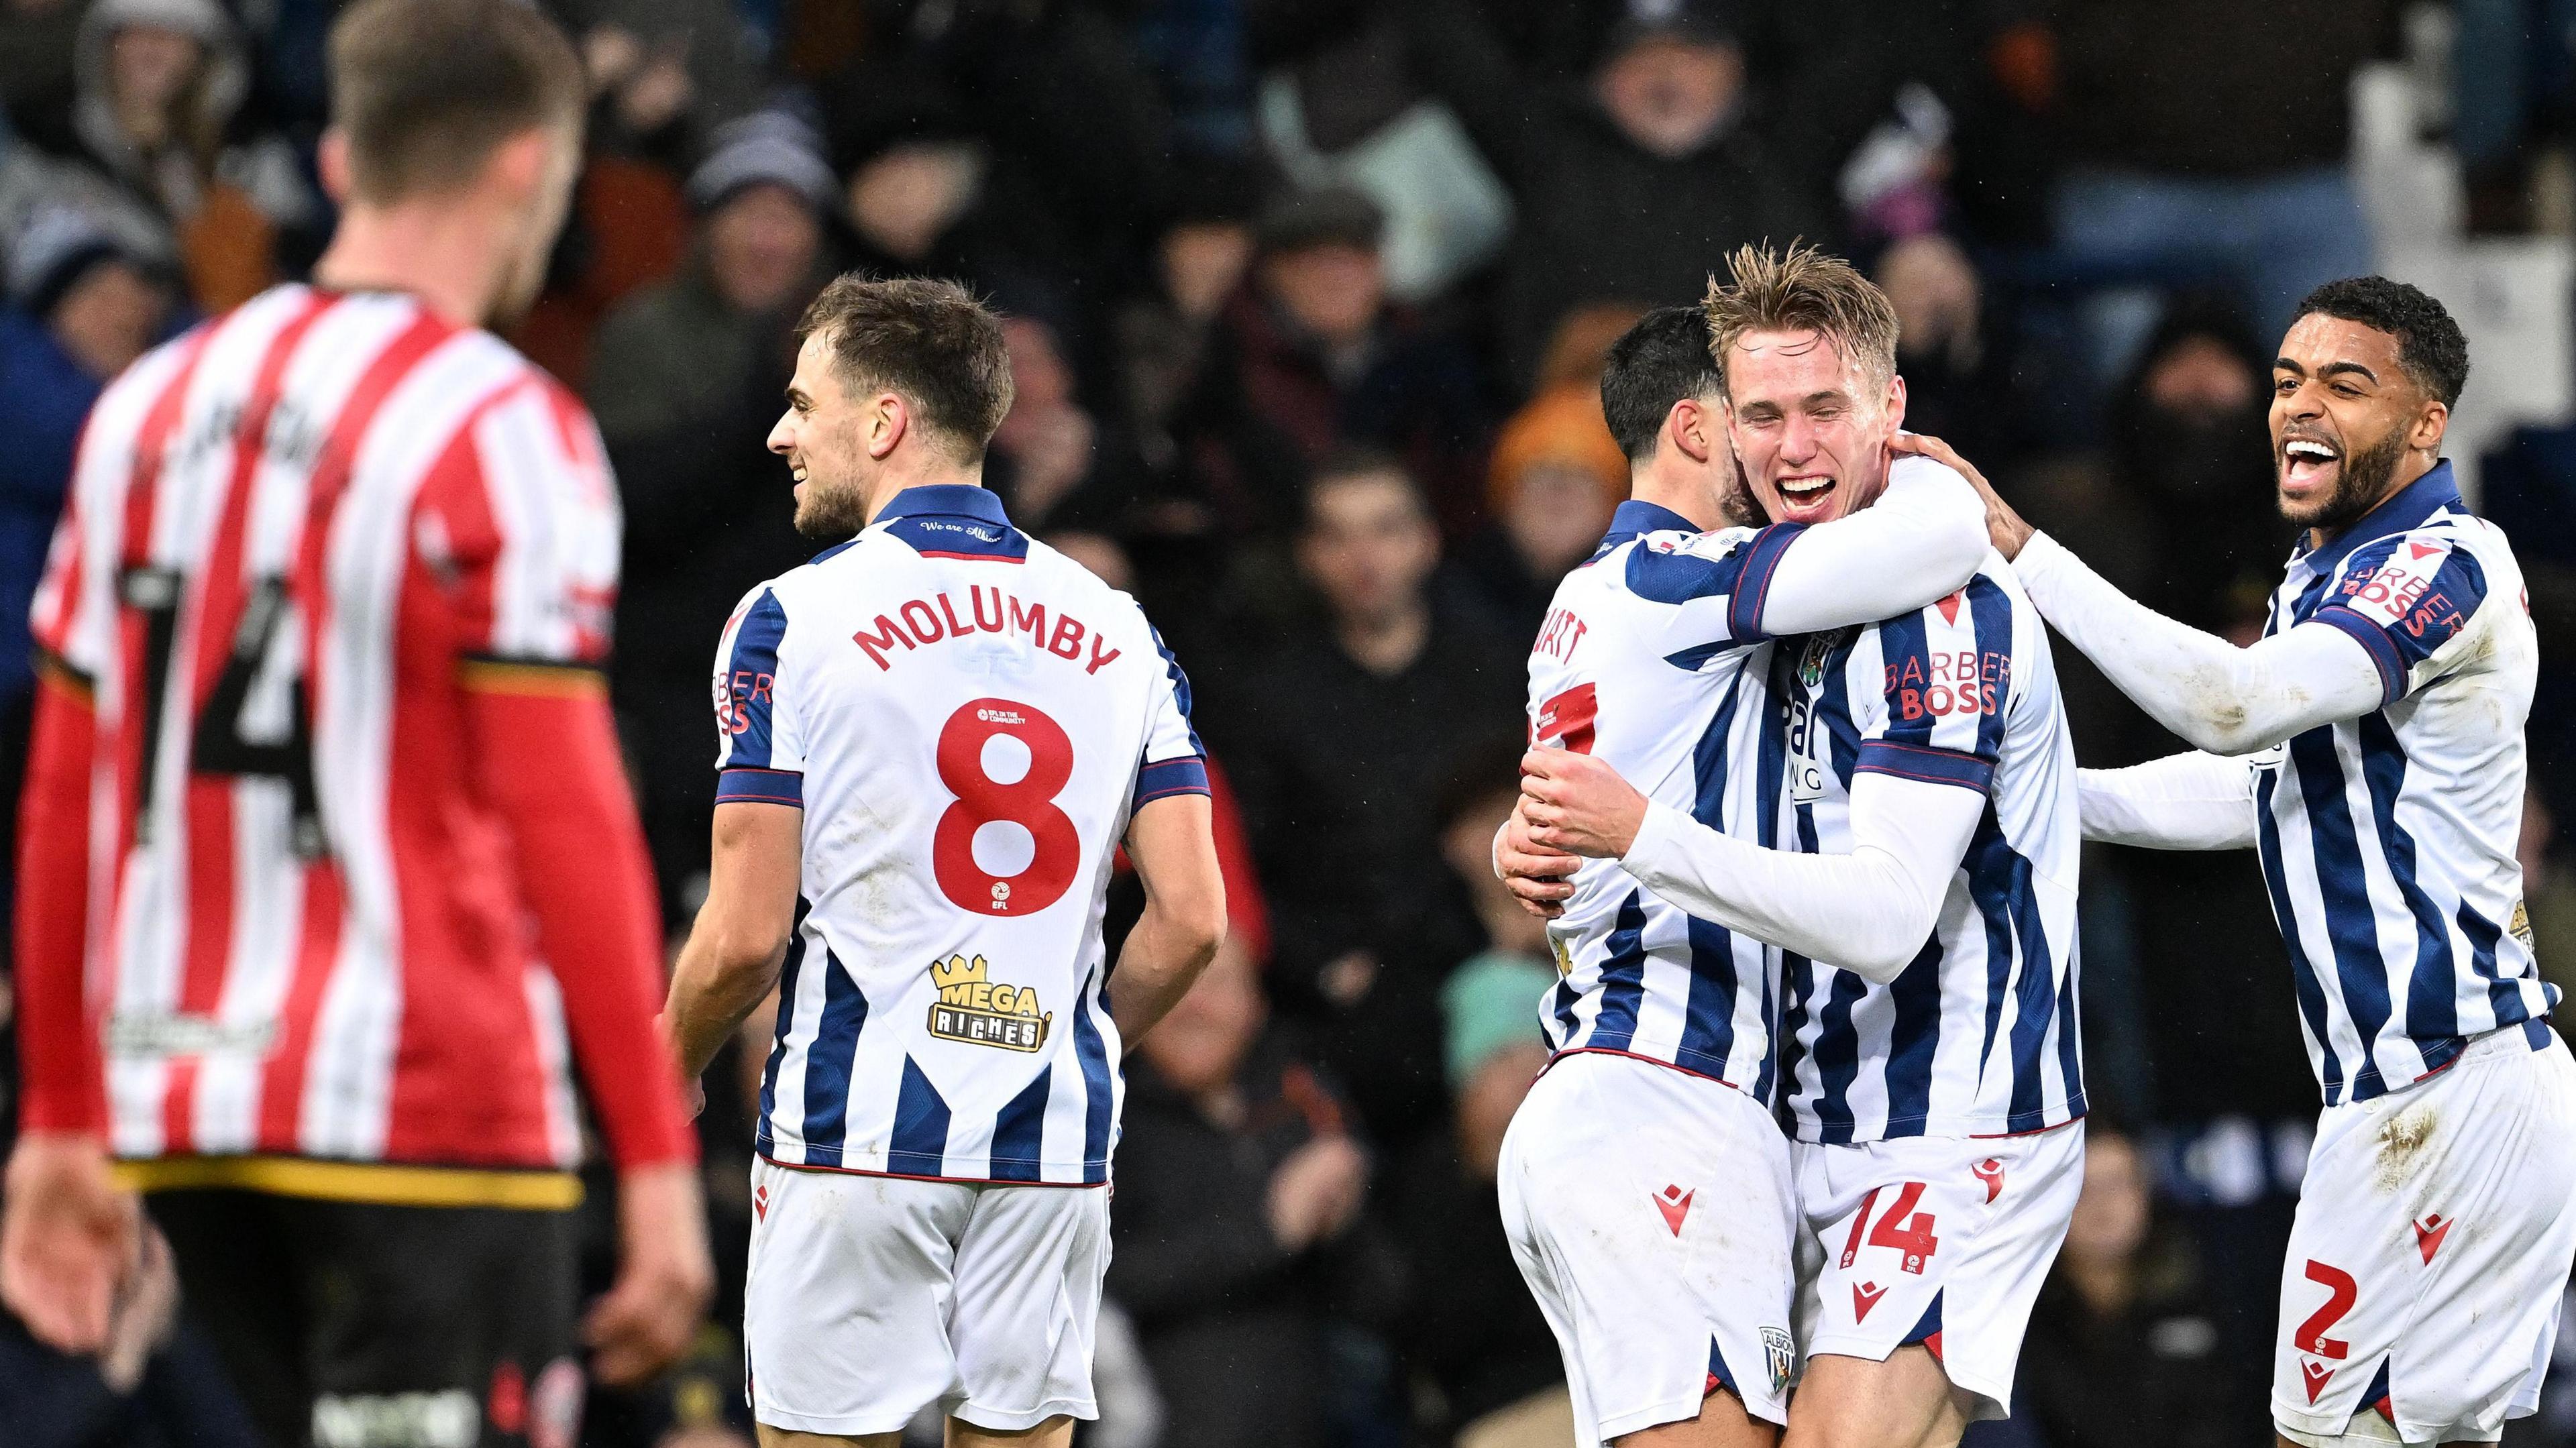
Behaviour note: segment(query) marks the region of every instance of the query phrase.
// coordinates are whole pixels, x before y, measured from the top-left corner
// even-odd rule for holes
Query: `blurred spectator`
[[[1945,438],[1992,476],[2009,475],[2021,459],[2027,440],[2010,383],[2010,359],[1990,335],[1981,280],[1956,240],[1934,231],[1903,238],[1888,247],[1872,270],[1897,313],[1899,324],[1898,365],[1907,387],[1904,426],[1910,430]]]
[[[918,70],[870,64],[825,93],[826,133],[833,163],[843,178],[847,210],[859,244],[852,264],[879,275],[922,275],[956,279],[987,292],[1009,283],[1024,291],[1038,285],[1062,295],[1070,246],[1058,221],[1020,183],[1015,169],[997,165],[991,149],[974,131],[958,98]]]
[[[2349,81],[2356,67],[2385,48],[2396,9],[2391,0],[2293,0],[2253,7],[2231,0],[2179,0],[2151,7],[2126,0],[2049,0],[2044,43],[2054,46],[2044,98],[2065,144],[2068,170],[2056,187],[2053,208],[2057,249],[2069,260],[2113,274],[2150,267],[2180,274],[2219,272],[2239,286],[2255,327],[2267,338],[2288,324],[2298,300],[2319,283],[2372,270],[2371,232],[2347,169],[2350,135]],[[2104,296],[2092,312],[2097,376],[2110,377],[2128,365],[2154,318],[2152,297],[2117,290]]]
[[[2543,976],[2559,987],[2563,997],[2576,998],[2576,879],[2571,876],[2556,818],[2544,795],[2535,787],[2527,791],[2524,801],[2518,858],[2522,871],[2526,921]]]
[[[1152,259],[1153,286],[1123,304],[1115,320],[1114,352],[1129,421],[1147,463],[1173,483],[1173,506],[1157,522],[1159,532],[1241,534],[1284,526],[1302,473],[1293,443],[1251,414],[1242,396],[1240,375],[1217,363],[1219,315],[1242,284],[1251,264],[1257,180],[1247,165],[1203,161],[1185,168],[1178,177],[1176,211],[1155,244]]]
[[[233,127],[251,79],[239,32],[217,0],[93,0],[81,23],[75,55],[75,92],[68,113],[21,116],[22,139],[100,177],[148,210],[173,235],[195,302],[210,311],[229,309],[276,280],[279,230],[316,227],[320,210],[292,151],[275,136],[241,134]]]
[[[1006,214],[1016,227],[1024,215],[1049,217],[1054,226],[1041,257],[1076,291],[1102,290],[1096,299],[1078,298],[1085,332],[1076,349],[1088,353],[1088,323],[1111,298],[1142,278],[1140,258],[1167,199],[1171,123],[1124,23],[1136,4],[1105,6],[1080,0],[871,0],[866,6],[874,42],[871,57],[839,78],[834,89],[877,90],[927,83],[963,104],[964,126],[988,162],[996,193],[1012,198]]]
[[[1380,243],[1385,219],[1376,204],[1356,189],[1333,187],[1284,197],[1261,216],[1250,286],[1238,294],[1225,313],[1222,348],[1251,411],[1293,442],[1310,464],[1350,441],[1396,452],[1434,499],[1440,521],[1453,526],[1480,511],[1476,475],[1488,413],[1473,358],[1461,341],[1386,298]]]
[[[1445,1107],[1438,1057],[1438,979],[1480,939],[1472,913],[1439,855],[1437,806],[1429,791],[1493,740],[1522,734],[1520,655],[1456,607],[1433,601],[1439,542],[1422,492],[1391,458],[1359,452],[1328,460],[1311,485],[1297,563],[1325,607],[1322,629],[1286,638],[1256,659],[1229,660],[1202,727],[1232,771],[1271,904],[1278,988],[1289,1008],[1324,1018],[1319,1044],[1381,1139],[1394,1146],[1437,1120]]]
[[[1037,316],[1014,314],[1002,320],[1015,389],[1013,405],[993,439],[986,463],[986,484],[1004,497],[1013,519],[1025,528],[1073,527],[1113,530],[1127,521],[1142,497],[1144,468],[1127,433],[1117,426],[1104,426],[1076,395],[1076,378],[1055,326]]]
[[[1385,1271],[1384,1261],[1351,1236],[1368,1191],[1368,1157],[1350,1136],[1340,1103],[1267,1021],[1257,966],[1231,936],[1197,983],[1143,1042],[1129,1072],[1108,1293],[1130,1313],[1166,1409],[1165,1442],[1177,1448],[1300,1448],[1325,1442],[1326,1317],[1346,1293],[1383,1293],[1383,1285],[1358,1280]]]
[[[1614,32],[1585,84],[1533,85],[1523,61],[1508,51],[1467,0],[1410,0],[1405,8],[1412,70],[1453,108],[1512,189],[1518,206],[1498,318],[1507,368],[1516,380],[1533,376],[1541,346],[1567,307],[1608,298],[1650,305],[1694,301],[1725,251],[1743,242],[1835,235],[1831,189],[1842,160],[1874,121],[1883,89],[1838,72],[1856,60],[1880,61],[1887,48],[1836,41],[1830,63],[1795,77],[1766,111],[1777,123],[1755,124],[1737,15],[1720,0],[1635,6]]]
[[[706,130],[750,108],[762,82],[742,24],[729,0],[567,0],[557,8],[576,34],[594,94],[593,141],[614,150],[674,158],[693,148]]]
[[[2030,1414],[2049,1448],[2128,1448],[2147,1424],[2160,1448],[2230,1448],[2269,1437],[2230,1420],[2235,1400],[2227,1390],[2252,1371],[2268,1378],[2268,1364],[2232,1364],[2216,1353],[2220,1335],[2186,1244],[2173,1234],[2152,1232],[2149,1171],[2135,1145],[2123,1134],[2098,1124],[2088,1128],[2083,1185],[2063,1246],[2034,1310],[2020,1365],[2015,1412]]]
[[[679,274],[630,296],[602,322],[584,391],[607,441],[616,446],[675,426],[699,426],[734,408],[759,351],[774,344],[821,283],[824,224],[838,210],[838,185],[805,126],[780,112],[737,121],[690,177],[686,195],[699,216],[696,241]]]
[[[15,842],[18,789],[27,757],[33,686],[28,621],[31,603],[70,481],[76,442],[85,417],[105,383],[158,339],[173,308],[172,287],[162,267],[77,211],[56,208],[41,215],[10,256],[7,306],[0,314],[0,485],[0,821],[0,840]],[[0,907],[11,893],[0,889]]]
[[[1503,428],[1490,462],[1489,523],[1459,549],[1459,576],[1475,602],[1505,638],[1515,642],[1535,637],[1561,577],[1598,547],[1614,509],[1629,494],[1629,465],[1606,426],[1596,379],[1562,384],[1537,395]]]
[[[635,293],[602,324],[586,387],[618,475],[625,518],[623,584],[618,601],[618,665],[610,682],[635,770],[643,819],[669,919],[686,919],[705,868],[714,784],[703,680],[722,624],[746,587],[802,560],[811,551],[793,532],[789,478],[761,447],[791,368],[790,327],[821,281],[823,226],[838,201],[836,183],[800,124],[769,113],[735,123],[689,182],[700,221],[685,264],[670,280]]]
[[[1388,1222],[1409,1260],[1411,1285],[1398,1344],[1415,1371],[1437,1392],[1438,1412],[1416,1426],[1474,1448],[1556,1448],[1575,1432],[1557,1342],[1516,1267],[1503,1228],[1495,1182],[1502,1139],[1514,1112],[1548,1057],[1536,1024],[1538,1004],[1556,979],[1543,922],[1522,910],[1491,874],[1491,838],[1518,798],[1509,755],[1500,755],[1498,770],[1453,793],[1443,835],[1444,856],[1474,897],[1489,945],[1453,971],[1441,990],[1445,1068],[1456,1101],[1451,1132],[1426,1136],[1403,1161],[1388,1187]]]

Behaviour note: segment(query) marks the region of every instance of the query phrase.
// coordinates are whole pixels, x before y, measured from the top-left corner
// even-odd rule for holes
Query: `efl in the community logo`
[[[1043,1010],[1035,988],[989,981],[987,957],[955,955],[932,965],[933,981],[939,995],[929,1008],[929,1030],[934,1037],[964,1043],[1033,1053],[1043,1045],[1053,1018]]]

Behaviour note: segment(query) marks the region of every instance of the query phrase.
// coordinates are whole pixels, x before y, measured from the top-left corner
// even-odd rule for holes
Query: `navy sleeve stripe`
[[[728,659],[726,677],[719,682],[723,695],[718,726],[731,738],[721,767],[768,767],[773,759],[773,697],[779,650],[788,621],[774,591],[765,589],[738,625]]]
[[[1206,766],[1202,758],[1192,756],[1144,764],[1140,767],[1131,805],[1139,807],[1152,800],[1180,794],[1211,794]]]
[[[2396,646],[2379,625],[2345,605],[2337,604],[2319,609],[2309,621],[2336,628],[2357,640],[2369,654],[2381,677],[2384,706],[2403,697],[2407,670]]]
[[[720,772],[716,802],[762,802],[802,807],[802,773],[754,767],[735,767]]]
[[[1762,528],[1746,546],[1743,572],[1729,604],[1729,627],[1739,641],[1752,642],[1764,638],[1763,613],[1770,587],[1782,556],[1805,530],[1804,524],[1780,524]]]
[[[1982,793],[1991,792],[1995,763],[1975,755],[1929,746],[1881,739],[1862,742],[1855,771],[1882,774],[1924,782],[1961,786]]]

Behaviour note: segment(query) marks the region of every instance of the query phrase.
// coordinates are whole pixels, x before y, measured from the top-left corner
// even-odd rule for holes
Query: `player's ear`
[[[873,402],[866,445],[871,460],[882,461],[892,453],[909,430],[908,406],[900,395],[887,391],[878,393]]]
[[[546,127],[530,127],[508,136],[493,151],[487,163],[486,175],[497,179],[508,194],[515,198],[534,197],[542,186],[555,148],[555,138]]]
[[[2451,409],[2437,398],[2427,397],[2420,407],[2409,431],[2408,444],[2411,449],[2439,454],[2446,431]]]
[[[1907,390],[1902,375],[1891,373],[1887,398],[1887,424],[1891,431],[1902,428],[1906,412]]]
[[[351,194],[351,176],[348,139],[345,132],[335,126],[324,130],[317,149],[317,163],[320,180],[326,193],[335,204],[346,206]]]
[[[1719,421],[1700,399],[1686,397],[1676,402],[1668,414],[1666,426],[1667,440],[1695,463],[1706,463],[1715,448],[1722,444]]]

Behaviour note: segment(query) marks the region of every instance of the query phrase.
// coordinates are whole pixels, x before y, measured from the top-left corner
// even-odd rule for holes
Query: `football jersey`
[[[1872,772],[1978,790],[1988,802],[1919,954],[1888,984],[1784,951],[1779,1074],[1794,1136],[1832,1145],[1910,1136],[1976,1136],[2041,1131],[2085,1113],[2078,1026],[2076,908],[2080,830],[2075,764],[2043,623],[1998,555],[1965,588],[1925,609],[1870,625],[1774,643],[1770,667],[1775,722],[1759,767],[1780,790],[1779,809],[1757,818],[1761,845],[1813,853],[1850,854],[1849,797],[1856,776]]]
[[[952,1180],[1077,1184],[1106,1182],[1123,1090],[1119,1036],[1107,1008],[1102,927],[1107,881],[1132,810],[1157,797],[1208,789],[1185,674],[1131,599],[1012,526],[990,491],[937,485],[900,492],[856,538],[751,591],[724,630],[714,675],[722,801],[767,801],[803,807],[799,917],[781,976],[777,1026],[760,1087],[756,1148],[775,1163]]]
[[[2476,1034],[2549,1015],[2560,993],[2537,975],[2516,852],[2527,773],[2524,727],[2536,685],[2538,649],[2521,570],[2502,531],[2468,513],[2445,461],[2321,549],[2299,548],[2272,600],[2267,635],[2309,620],[2341,629],[2366,647],[2382,673],[2385,705],[2371,714],[2310,730],[2254,758],[2258,853],[2290,961],[2308,1050],[2327,1104],[2370,1099],[2446,1066]]]
[[[1561,582],[1528,659],[1531,741],[1601,756],[1644,794],[1719,829],[1760,811],[1757,780],[1737,762],[1752,756],[1765,716],[1763,678],[1758,662],[1762,592],[1799,525],[1701,532],[1681,516],[1650,502],[1621,503],[1600,549]],[[1541,1003],[1541,1024],[1553,1052],[1606,1051],[1641,1056],[1724,1082],[1768,1103],[1772,1085],[1772,986],[1762,943],[1689,916],[1628,876],[1614,859],[1586,859],[1573,877],[1574,893],[1547,930],[1562,978]]]
[[[458,688],[476,670],[602,664],[619,560],[621,516],[601,445],[581,404],[493,335],[442,321],[410,296],[282,286],[148,354],[106,389],[89,422],[32,621],[39,646],[94,689],[96,729],[86,980],[102,1015],[111,1145],[119,1157],[267,1154],[424,1164],[568,1168],[581,1152],[560,985],[532,950],[506,828],[474,786]]]

